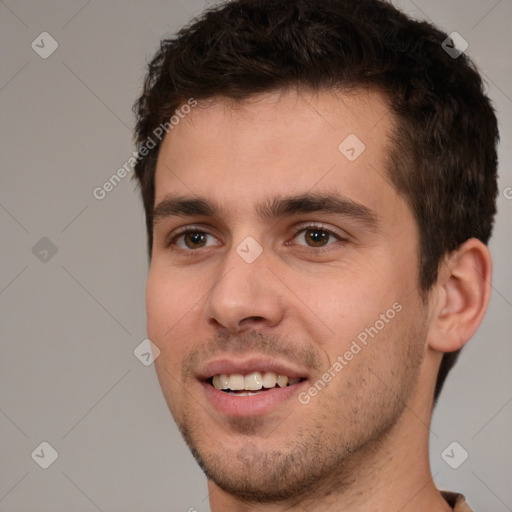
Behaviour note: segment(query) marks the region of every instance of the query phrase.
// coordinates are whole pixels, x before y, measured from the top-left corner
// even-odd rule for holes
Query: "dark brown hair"
[[[168,121],[178,108],[193,98],[200,100],[218,96],[240,101],[254,94],[294,88],[347,90],[365,87],[384,91],[396,120],[387,172],[395,188],[406,198],[419,228],[419,286],[424,298],[435,282],[442,257],[473,236],[486,244],[492,231],[497,191],[497,121],[478,72],[465,53],[454,59],[441,44],[449,36],[429,23],[411,19],[384,0],[236,0],[208,10],[173,37],[162,41],[159,50],[150,63],[142,94],[133,108],[137,116],[136,139],[139,154],[134,173],[139,182],[146,215],[149,257],[152,245],[155,169],[160,143],[143,157],[140,152],[159,125]],[[448,373],[458,357],[459,351],[445,354],[438,375],[435,392],[436,401]]]

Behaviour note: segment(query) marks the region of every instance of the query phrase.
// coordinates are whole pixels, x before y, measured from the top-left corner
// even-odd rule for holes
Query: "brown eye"
[[[345,239],[333,231],[322,226],[318,226],[313,224],[309,226],[306,226],[298,231],[293,239],[292,244],[312,248],[316,248],[320,249],[325,248],[338,242],[345,241]]]
[[[194,230],[188,230],[182,232],[174,237],[167,245],[171,248],[174,246],[183,250],[192,250],[199,249],[215,245],[219,245],[218,241],[213,236],[206,232]]]
[[[190,232],[183,235],[183,240],[187,248],[191,249],[195,249],[203,247],[206,245],[207,235],[203,232]]]
[[[307,244],[313,247],[321,247],[325,245],[328,241],[331,233],[321,229],[307,229],[305,233],[304,237]]]

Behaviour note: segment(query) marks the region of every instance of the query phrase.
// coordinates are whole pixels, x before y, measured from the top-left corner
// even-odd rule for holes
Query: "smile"
[[[252,396],[266,391],[273,388],[284,388],[301,382],[302,378],[290,378],[286,375],[279,375],[274,372],[264,372],[256,371],[245,375],[236,373],[234,374],[217,374],[210,379],[211,385],[217,389],[236,396]]]
[[[308,371],[287,361],[255,356],[241,359],[227,355],[209,362],[199,368],[196,374],[196,378],[202,386],[207,405],[223,416],[232,417],[253,417],[278,413],[286,403],[293,404],[293,400],[308,383],[309,376]]]

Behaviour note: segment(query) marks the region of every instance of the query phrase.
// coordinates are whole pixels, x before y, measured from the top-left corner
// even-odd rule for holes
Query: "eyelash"
[[[190,227],[185,228],[170,236],[169,240],[165,243],[166,248],[168,248],[175,244],[178,239],[183,236],[192,233],[202,233],[209,234],[206,230],[200,227],[188,226]],[[186,250],[186,252],[194,252],[194,250]]]
[[[292,240],[297,238],[300,233],[310,230],[322,231],[337,239],[338,242],[347,243],[348,239],[319,223],[314,223],[301,226],[295,233],[292,238]],[[169,240],[166,242],[165,247],[168,248],[175,244],[178,239],[183,236],[192,233],[203,233],[212,236],[207,231],[200,227],[189,226],[171,236]],[[301,250],[314,252],[315,253],[319,253],[330,250],[330,246],[334,244],[330,244],[320,247],[313,247],[305,245],[300,245]],[[177,249],[193,257],[195,252],[199,252],[199,249],[183,249],[179,248]],[[286,242],[285,245],[293,245]]]

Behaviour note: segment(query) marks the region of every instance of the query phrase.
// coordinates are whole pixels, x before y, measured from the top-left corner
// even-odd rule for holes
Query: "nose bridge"
[[[267,268],[269,261],[268,256],[256,240],[251,237],[247,237],[240,243],[229,250],[220,268],[219,277],[210,290],[208,295],[206,308],[207,322],[214,323],[234,332],[240,331],[245,325],[256,321],[271,326],[279,322],[281,318],[284,305],[274,278]]]

